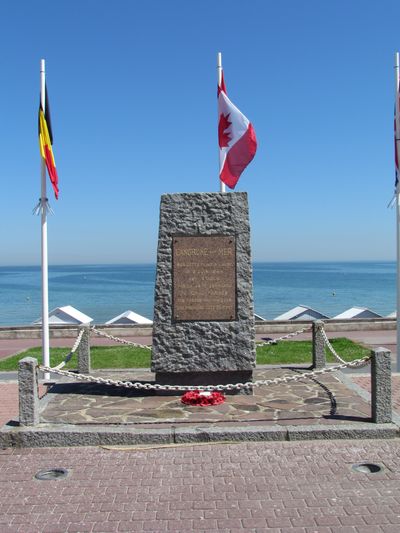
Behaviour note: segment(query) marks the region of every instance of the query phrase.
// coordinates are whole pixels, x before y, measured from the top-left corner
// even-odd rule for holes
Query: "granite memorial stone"
[[[182,384],[205,385],[234,383],[252,380],[252,371],[255,366],[255,338],[249,216],[247,193],[186,193],[163,195],[161,199],[153,332],[152,371],[156,373],[156,382],[162,384]]]

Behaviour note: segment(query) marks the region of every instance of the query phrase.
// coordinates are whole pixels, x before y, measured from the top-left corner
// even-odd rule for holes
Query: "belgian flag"
[[[59,191],[58,186],[58,178],[52,146],[53,142],[50,114],[50,109],[47,91],[47,86],[45,92],[45,113],[40,102],[39,108],[38,127],[40,153],[45,162],[52,185],[57,200]]]

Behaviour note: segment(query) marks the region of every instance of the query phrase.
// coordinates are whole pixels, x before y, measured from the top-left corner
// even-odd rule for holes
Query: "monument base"
[[[246,370],[244,371],[210,371],[188,372],[156,372],[155,377],[156,383],[162,385],[188,385],[192,386],[201,385],[223,385],[250,382],[253,378],[253,370]],[[240,394],[253,394],[253,388],[247,388],[249,389],[244,389],[228,391],[222,391],[225,395]],[[176,395],[176,391],[158,391],[157,394],[164,395]]]

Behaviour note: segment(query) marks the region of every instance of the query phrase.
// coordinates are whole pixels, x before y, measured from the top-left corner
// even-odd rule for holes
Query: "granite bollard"
[[[324,339],[322,334],[322,330],[324,323],[322,320],[317,320],[313,322],[312,329],[312,354],[313,358],[312,367],[315,369],[320,369],[325,368],[326,364],[325,345]]]
[[[91,371],[90,348],[90,329],[87,325],[83,327],[84,331],[80,343],[78,347],[78,372],[81,374],[89,374]]]
[[[392,401],[391,378],[391,352],[385,348],[381,347],[372,351],[371,358],[371,414],[373,422],[378,423],[392,423]]]
[[[38,380],[38,363],[37,359],[30,357],[26,357],[19,361],[18,370],[19,409],[19,424],[22,426],[33,426],[39,424],[39,403]]]

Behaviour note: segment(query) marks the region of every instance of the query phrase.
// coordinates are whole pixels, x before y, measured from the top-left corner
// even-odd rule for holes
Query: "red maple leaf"
[[[231,123],[229,120],[230,113],[229,112],[226,116],[222,113],[221,113],[218,126],[218,130],[219,146],[220,148],[224,147],[228,147],[229,143],[231,139],[231,135],[229,131],[227,131],[231,125]]]

